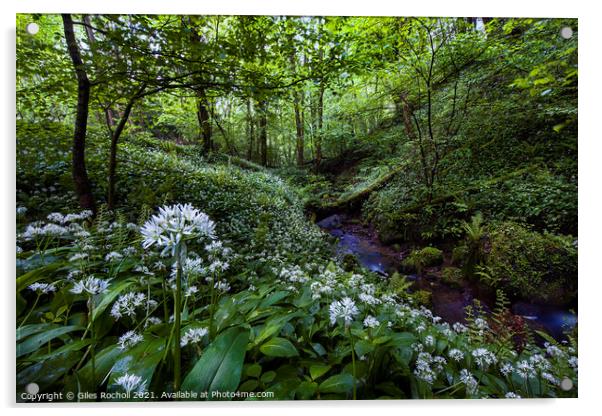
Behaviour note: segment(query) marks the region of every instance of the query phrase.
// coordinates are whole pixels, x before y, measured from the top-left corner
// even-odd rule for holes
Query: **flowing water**
[[[348,254],[354,255],[363,267],[383,276],[387,276],[397,270],[406,250],[395,251],[392,247],[383,245],[379,240],[376,231],[371,227],[363,225],[357,221],[344,215],[334,214],[322,220],[316,224],[338,240],[337,247],[337,256],[342,257]],[[432,307],[433,313],[439,316],[447,322],[451,323],[464,321],[464,308],[478,299],[487,311],[494,304],[495,300],[490,291],[483,287],[465,282],[459,287],[452,287],[442,282],[437,274],[438,270],[430,270],[423,276],[411,275],[407,278],[413,282],[412,290],[426,290],[431,292]],[[543,330],[557,339],[562,339],[564,331],[575,326],[577,322],[577,315],[566,308],[557,306],[541,305],[516,300],[510,307],[512,313],[523,317],[533,329]]]

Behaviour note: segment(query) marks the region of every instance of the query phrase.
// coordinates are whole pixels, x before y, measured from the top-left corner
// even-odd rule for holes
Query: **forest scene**
[[[18,14],[16,18],[16,401],[45,401],[308,400],[559,398],[578,396],[577,151],[578,19],[459,17],[400,17]]]

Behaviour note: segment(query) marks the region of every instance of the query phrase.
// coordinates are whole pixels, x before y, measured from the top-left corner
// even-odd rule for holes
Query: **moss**
[[[432,294],[430,291],[424,290],[418,290],[412,294],[412,296],[414,300],[417,304],[422,305],[426,307],[430,307],[432,302]]]
[[[463,278],[463,274],[461,269],[456,267],[447,267],[442,269],[442,274],[441,278],[442,282],[452,287],[460,287]]]
[[[515,223],[505,222],[493,227],[489,238],[490,249],[485,258],[484,266],[478,267],[478,274],[481,280],[493,287],[504,289],[508,293],[531,301],[555,304],[567,303],[576,295],[577,287],[577,250],[571,237],[535,232]]]
[[[431,267],[441,265],[443,261],[443,252],[435,247],[426,247],[419,250],[413,250],[407,258],[402,261],[402,266],[408,270],[422,273],[425,267]]]
[[[468,247],[464,244],[463,244],[456,246],[452,251],[452,264],[456,266],[463,266],[469,254],[468,249]]]
[[[412,282],[408,281],[405,275],[402,275],[396,272],[388,279],[388,285],[390,290],[391,290],[396,294],[402,296],[407,295],[407,290],[412,286]]]

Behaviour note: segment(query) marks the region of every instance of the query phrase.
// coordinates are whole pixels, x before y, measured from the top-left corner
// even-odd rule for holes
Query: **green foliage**
[[[184,390],[210,393],[206,399],[265,399],[258,392],[274,394],[267,399],[481,398],[577,396],[577,329],[567,335],[567,345],[542,334],[544,347],[535,344],[524,323],[509,311],[507,296],[559,304],[575,298],[577,287],[576,240],[551,233],[577,234],[577,21],[573,19],[492,19],[481,32],[463,18],[84,15],[90,26],[76,25],[76,38],[92,87],[85,160],[98,213],[80,213],[71,175],[74,107],[78,93],[59,15],[17,15],[17,200],[16,309],[17,392],[34,381],[43,391],[125,392],[124,376],[140,377],[136,389],[146,394],[130,400],[175,399],[180,363]],[[326,236],[305,217],[304,207],[361,209],[363,220],[375,227],[382,241],[446,247],[453,241],[452,264],[473,270],[489,286],[501,289],[491,315],[477,301],[467,309],[466,325],[445,323],[432,314],[430,290],[411,291],[412,283],[397,272],[385,281],[353,261],[337,266]],[[141,227],[160,206],[189,202],[215,222],[215,233],[225,247],[218,256],[196,240],[183,252],[163,257],[142,243]],[[145,91],[136,101],[117,147],[117,206],[112,212],[105,208],[110,138],[129,101],[137,91]],[[443,251],[431,246],[412,251],[401,266],[419,272],[443,264]],[[76,289],[92,277],[106,282],[106,290],[91,293]],[[441,280],[450,285],[461,284],[460,268],[444,267]],[[573,26],[575,37],[567,41],[556,35],[563,25]],[[35,20],[43,30],[36,36],[25,34],[24,25]],[[570,392],[560,389],[557,381],[567,377],[576,385]],[[237,397],[212,396],[219,391],[248,393]],[[174,278],[181,273],[182,305]],[[307,163],[293,169],[301,153]],[[211,126],[211,147],[203,137]]]
[[[452,287],[460,287],[463,279],[464,275],[461,269],[456,267],[446,267],[441,270],[441,278],[442,282]]]
[[[421,274],[422,274],[425,268],[440,265],[443,261],[443,252],[435,247],[426,247],[418,250],[414,250],[403,260],[402,265],[407,268],[412,269]]]
[[[574,298],[577,287],[577,252],[573,238],[531,231],[523,226],[515,223],[502,223],[492,228],[490,235],[490,250],[486,257],[485,263],[480,272],[481,279],[485,279],[492,286],[502,288],[512,295],[547,303],[565,303]]]

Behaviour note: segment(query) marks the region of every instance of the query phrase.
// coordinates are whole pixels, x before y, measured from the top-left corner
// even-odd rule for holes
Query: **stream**
[[[337,238],[336,256],[341,258],[348,254],[354,255],[362,266],[371,271],[385,277],[397,271],[402,260],[409,250],[409,245],[402,247],[397,251],[390,247],[382,244],[378,238],[378,234],[372,227],[364,225],[356,219],[348,217],[343,214],[335,214],[321,220],[317,224],[324,231]],[[426,290],[431,292],[432,310],[434,314],[439,316],[448,323],[465,322],[464,308],[472,304],[474,299],[478,299],[487,311],[495,304],[495,297],[491,295],[491,291],[472,283],[465,282],[459,287],[453,287],[442,282],[437,274],[439,267],[435,270],[428,269],[424,276],[412,275],[406,277],[413,282],[411,290]],[[512,313],[523,317],[532,329],[543,330],[558,340],[565,339],[564,332],[577,324],[577,315],[571,312],[568,307],[543,305],[521,301],[513,301],[510,307]]]

